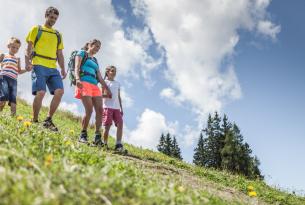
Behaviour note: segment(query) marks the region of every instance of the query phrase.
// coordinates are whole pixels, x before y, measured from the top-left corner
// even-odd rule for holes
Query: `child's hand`
[[[123,114],[123,111],[120,112],[123,117],[124,112]]]

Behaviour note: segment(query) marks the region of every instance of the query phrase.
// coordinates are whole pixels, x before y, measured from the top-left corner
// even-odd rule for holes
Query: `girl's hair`
[[[51,6],[49,7],[48,7],[45,13],[45,15],[46,17],[50,15],[52,13],[57,15],[58,17],[59,13],[59,12],[57,8]]]
[[[105,80],[107,76],[108,78],[108,72],[112,69],[118,70],[117,69],[115,66],[111,65],[109,66],[107,66],[106,69],[104,78]]]
[[[89,45],[96,44],[101,44],[101,41],[97,39],[94,39],[88,42],[83,46],[82,50],[88,51],[89,47]]]
[[[18,38],[14,37],[11,37],[8,42],[8,46],[9,45],[13,43],[16,43],[20,45],[21,47],[21,42]]]

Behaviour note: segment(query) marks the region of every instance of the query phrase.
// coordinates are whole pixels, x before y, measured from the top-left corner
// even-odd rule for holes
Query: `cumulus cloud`
[[[160,95],[165,98],[173,100],[176,102],[185,101],[191,103],[195,112],[205,115],[209,112],[221,109],[226,102],[240,98],[242,94],[240,86],[234,70],[234,65],[230,62],[224,61],[234,54],[234,50],[239,40],[238,30],[243,29],[250,31],[255,31],[257,23],[267,19],[266,8],[270,2],[269,0],[242,0],[226,1],[216,0],[196,1],[182,0],[178,2],[174,1],[132,0],[132,5],[134,9],[134,14],[144,18],[145,22],[152,32],[155,39],[164,49],[166,53],[167,72],[167,76],[172,86],[161,91]],[[269,24],[259,31],[274,38],[278,32],[278,27],[274,24]]]
[[[176,134],[176,131],[178,126],[177,122],[167,122],[165,116],[162,114],[146,108],[139,118],[138,119],[138,124],[135,130],[133,130],[129,132],[129,136],[127,136],[126,141],[135,145],[144,147],[145,148],[156,149],[156,147],[159,141],[159,139],[162,133],[166,133],[168,132],[174,135]]]
[[[276,40],[277,33],[278,34],[281,30],[281,26],[273,24],[272,22],[268,21],[259,21],[258,25],[257,26],[258,32],[262,34],[270,37],[274,40]]]

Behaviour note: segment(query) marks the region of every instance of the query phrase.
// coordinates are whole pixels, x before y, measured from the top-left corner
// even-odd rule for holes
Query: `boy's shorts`
[[[16,104],[17,86],[17,80],[11,78],[3,75],[1,75],[0,78],[0,101],[9,101],[9,103],[13,103]]]
[[[63,89],[63,82],[60,74],[58,70],[54,68],[50,68],[43,66],[39,65],[35,65],[33,66],[32,75],[32,94],[35,95],[36,95],[37,91],[46,91],[46,87],[47,85],[50,93],[50,94],[54,95],[55,90],[59,89]]]
[[[82,81],[81,83],[83,87],[82,88],[78,88],[76,85],[75,92],[75,98],[80,99],[81,99],[82,96],[97,97],[101,97],[102,95],[100,88],[97,85]]]
[[[105,108],[103,110],[103,125],[106,126],[110,126],[112,125],[112,121],[114,121],[115,125],[116,126],[121,123],[123,123],[122,115],[119,109]]]

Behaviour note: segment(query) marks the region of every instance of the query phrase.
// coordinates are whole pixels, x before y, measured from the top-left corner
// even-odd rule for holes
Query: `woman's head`
[[[105,77],[107,77],[109,79],[114,79],[116,75],[117,68],[115,66],[111,65],[111,66],[106,67]]]
[[[101,47],[101,43],[100,40],[96,39],[91,40],[90,42],[86,43],[84,47],[81,49],[85,50],[90,53],[94,55],[95,54],[99,51]]]

